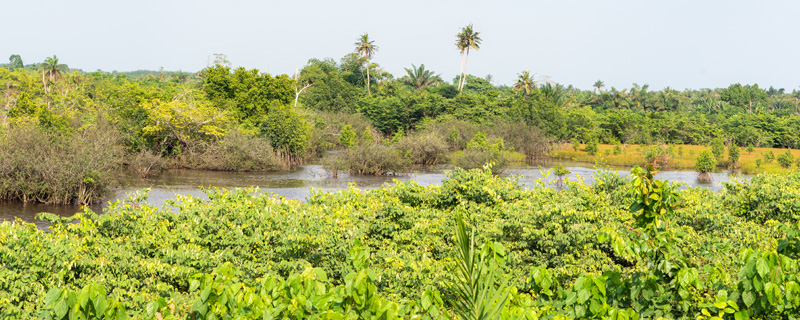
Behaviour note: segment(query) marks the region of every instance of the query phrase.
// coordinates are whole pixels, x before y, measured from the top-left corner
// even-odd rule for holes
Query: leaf
[[[759,258],[756,262],[756,269],[758,273],[762,278],[762,279],[766,277],[770,270],[770,269],[767,262],[764,258]]]
[[[588,300],[591,296],[591,292],[587,289],[583,289],[579,291],[577,295],[577,299],[578,303],[583,303]]]
[[[195,279],[191,281],[190,284],[189,292],[192,292],[198,289],[200,285],[200,281],[196,279]]]
[[[645,205],[641,202],[636,202],[638,203],[634,203],[629,209],[629,212],[634,213],[635,213],[641,210],[644,206]]]
[[[59,288],[54,287],[49,290],[45,298],[45,305],[48,306],[52,306],[60,297],[62,292],[63,291]]]
[[[743,310],[735,313],[734,314],[734,319],[737,320],[749,320],[749,314],[747,310]]]
[[[745,304],[748,308],[751,306],[752,306],[756,299],[755,296],[752,291],[746,291],[742,294],[742,298]]]
[[[57,319],[63,319],[66,314],[67,314],[68,310],[67,302],[65,300],[61,300],[55,305],[54,310]]]

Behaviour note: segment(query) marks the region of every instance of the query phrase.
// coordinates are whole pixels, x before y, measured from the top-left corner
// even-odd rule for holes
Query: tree
[[[605,87],[604,81],[598,80],[592,86],[596,88],[596,90],[598,94],[600,90]]]
[[[20,55],[16,54],[12,54],[9,58],[9,66],[13,71],[13,69],[17,69],[24,68],[24,65]]]
[[[462,73],[461,82],[459,86],[459,91],[463,89],[465,81],[466,70],[468,65],[469,50],[472,49],[479,50],[482,40],[479,36],[480,32],[473,31],[473,24],[468,24],[470,25],[465,26],[459,34],[457,34],[457,38],[456,45],[460,48],[464,48],[466,53],[465,58],[464,67]]]
[[[147,113],[147,125],[142,128],[143,135],[159,140],[159,144],[163,151],[177,153],[185,148],[192,149],[198,141],[215,139],[223,137],[225,132],[224,128],[228,125],[230,119],[227,113],[214,106],[201,102],[196,101],[193,97],[193,92],[185,92],[172,101],[164,102],[158,99],[143,101],[142,107]]]
[[[711,151],[714,156],[718,161],[723,159],[725,150],[724,142],[723,142],[722,138],[716,138],[712,141],[711,148],[712,146],[712,151]]]
[[[530,71],[524,71],[518,75],[518,79],[513,88],[514,91],[518,92],[522,92],[523,96],[527,96],[533,90],[534,90],[537,84],[534,78],[535,74],[531,74]]]
[[[782,168],[789,168],[793,163],[794,162],[794,158],[792,154],[790,149],[787,149],[785,153],[783,153],[777,157],[777,160],[779,164]]]
[[[729,165],[731,169],[735,168],[739,160],[740,156],[740,149],[736,143],[735,142],[731,142],[730,146],[728,148],[728,154],[730,163]]]
[[[232,66],[231,62],[230,62],[225,54],[217,53],[214,54],[214,58],[213,65],[215,66],[219,65],[220,66],[225,66],[229,68]]]
[[[365,58],[367,66],[367,89],[369,95],[370,93],[370,87],[369,60],[372,58],[379,47],[373,43],[375,41],[370,40],[367,33],[364,33],[358,40],[354,45],[356,46],[355,52],[361,56]]]
[[[709,174],[716,166],[717,162],[714,156],[710,151],[706,149],[699,154],[696,159],[695,168],[700,174],[698,177],[699,180],[704,181],[711,181],[713,177]]]
[[[44,70],[49,77],[51,81],[54,81],[56,77],[67,69],[67,66],[63,64],[59,64],[59,61],[56,55],[52,57],[48,57],[44,62]]]
[[[440,79],[439,75],[435,75],[433,71],[425,70],[424,63],[417,67],[412,64],[412,69],[405,68],[406,73],[407,71],[407,76],[400,80],[406,85],[410,86],[416,90],[421,90],[429,86],[433,86],[439,83]]]

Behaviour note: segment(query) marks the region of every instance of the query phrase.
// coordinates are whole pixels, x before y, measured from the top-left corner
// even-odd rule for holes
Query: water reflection
[[[189,195],[206,199],[201,187],[239,188],[253,186],[289,199],[305,200],[310,194],[310,188],[332,191],[344,189],[354,184],[361,189],[372,189],[377,188],[396,179],[405,182],[413,180],[422,185],[438,184],[446,178],[444,172],[448,167],[419,168],[415,173],[395,176],[363,176],[342,174],[336,179],[325,173],[320,165],[307,165],[290,172],[268,173],[253,173],[185,170],[170,170],[155,178],[143,179],[131,176],[123,178],[123,186],[114,190],[107,200],[89,207],[96,212],[101,212],[103,207],[108,205],[109,201],[126,197],[127,194],[143,188],[151,188],[149,203],[161,206],[165,200],[174,198],[176,194]],[[504,174],[518,176],[521,184],[528,187],[538,186],[541,182],[548,186],[555,186],[556,177],[552,175],[545,177],[549,168],[556,164],[564,164],[571,173],[564,178],[573,181],[582,181],[588,184],[594,183],[597,170],[580,163],[550,162],[541,162],[532,166],[518,167],[504,170]],[[0,220],[12,220],[16,217],[28,222],[34,222],[41,227],[46,227],[46,222],[34,220],[37,212],[48,212],[63,216],[69,216],[82,209],[78,206],[59,206],[36,204],[0,203]],[[738,176],[726,171],[711,174],[715,180],[707,184],[697,180],[697,173],[693,171],[665,171],[658,173],[657,178],[686,183],[689,186],[706,188],[717,192],[721,187],[721,183]],[[605,168],[624,176],[629,176],[629,168]]]

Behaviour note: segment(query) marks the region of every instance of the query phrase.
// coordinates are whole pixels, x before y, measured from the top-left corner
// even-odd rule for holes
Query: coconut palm
[[[461,32],[456,36],[457,38],[456,43],[457,47],[462,48],[463,47],[466,53],[464,63],[464,67],[462,72],[461,81],[459,85],[459,91],[461,91],[465,82],[466,71],[468,64],[468,58],[470,49],[479,50],[482,40],[479,36],[479,32],[473,31],[473,24],[469,24],[463,28]]]
[[[464,54],[466,51],[467,46],[463,31],[460,33],[456,35],[456,40],[455,44],[457,48],[460,52],[461,58],[461,63],[459,72],[458,85],[459,89],[460,87],[461,81],[464,77]]]
[[[358,40],[354,45],[356,46],[355,52],[361,56],[365,58],[367,66],[367,90],[370,95],[370,80],[369,67],[370,65],[369,60],[373,57],[375,53],[378,49],[378,46],[374,44],[374,41],[370,40],[367,33],[364,33]]]
[[[593,88],[594,86],[599,94],[599,90],[605,87],[604,81],[598,80],[594,83]]]
[[[529,71],[523,71],[522,73],[518,74],[518,78],[516,83],[514,85],[513,90],[518,92],[522,92],[523,96],[527,96],[529,93],[535,89],[537,84],[534,78],[536,74],[533,74]]]
[[[437,85],[440,81],[440,76],[434,74],[434,72],[429,70],[425,70],[424,63],[417,67],[412,64],[412,69],[405,68],[406,73],[407,71],[407,76],[402,78],[401,80],[403,83],[412,87],[416,90],[421,90],[428,86],[432,86]]]
[[[49,76],[52,82],[58,75],[66,70],[67,66],[63,64],[58,64],[59,61],[56,55],[52,57],[48,57],[44,62],[44,70]]]

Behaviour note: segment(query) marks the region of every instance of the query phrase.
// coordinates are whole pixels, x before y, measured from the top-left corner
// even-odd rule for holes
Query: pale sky
[[[358,36],[366,31],[380,48],[373,61],[399,78],[407,67],[422,64],[449,80],[459,73],[460,55],[454,44],[457,32],[471,21],[483,40],[480,51],[470,53],[468,72],[481,77],[491,73],[496,84],[512,84],[520,71],[529,70],[557,82],[587,89],[600,78],[608,87],[627,88],[633,83],[650,84],[651,89],[724,87],[737,82],[791,90],[800,87],[797,33],[800,29],[800,1],[646,1],[642,0],[570,1],[475,1],[471,0],[339,1],[209,1],[149,0],[127,1],[105,0],[27,0],[2,2],[0,24],[0,62],[12,54],[20,54],[25,64],[40,62],[55,53],[61,62],[86,71],[130,71],[140,69],[198,71],[205,67],[213,53],[225,53],[233,64],[276,74],[293,74],[295,66],[302,66],[311,58],[331,58],[338,60],[353,49]]]

